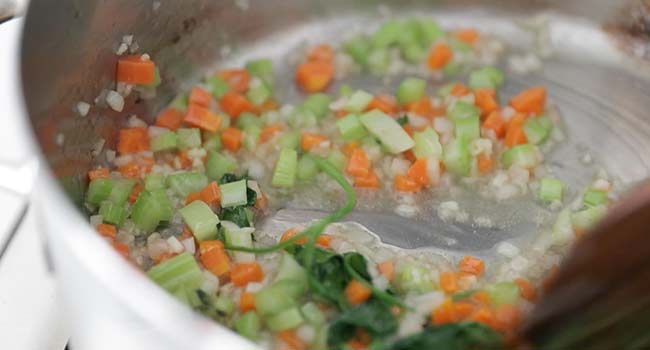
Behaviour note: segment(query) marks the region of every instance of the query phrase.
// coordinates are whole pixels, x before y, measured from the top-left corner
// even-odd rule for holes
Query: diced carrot
[[[219,101],[219,103],[223,111],[227,113],[231,117],[237,119],[241,113],[253,111],[254,107],[253,105],[245,96],[240,93],[230,91],[223,95]]]
[[[362,177],[367,176],[370,171],[370,161],[364,150],[358,147],[352,151],[349,159],[347,164],[346,171],[351,175],[357,177]]]
[[[243,292],[240,296],[239,310],[243,313],[255,310],[255,294],[253,293],[247,292]]]
[[[193,87],[190,91],[188,102],[189,105],[197,105],[205,108],[209,107],[212,100],[212,95],[207,91],[199,87]]]
[[[476,89],[474,92],[475,99],[475,103],[481,110],[481,117],[484,118],[499,109],[499,105],[496,98],[496,94],[494,89]]]
[[[448,44],[444,43],[438,43],[430,50],[427,62],[429,67],[433,70],[437,70],[442,68],[448,64],[452,60],[454,55],[453,51]]]
[[[428,186],[431,182],[428,174],[427,167],[428,169],[427,163],[427,159],[417,159],[408,170],[407,174],[408,178],[415,180],[419,185],[424,186]]]
[[[367,176],[359,176],[355,177],[354,182],[354,186],[358,188],[376,189],[380,187],[380,181],[373,169],[369,169]]]
[[[345,144],[342,150],[343,154],[349,157],[351,156],[353,151],[358,148],[359,148],[361,144],[357,141],[355,141]]]
[[[461,302],[463,301],[454,303],[454,310],[458,319],[461,320],[465,319],[470,316],[475,309],[475,305],[471,303],[467,302]]]
[[[422,98],[405,106],[406,111],[413,113],[426,118],[432,119],[435,115],[433,106],[430,99],[426,96]]]
[[[199,241],[199,259],[206,269],[218,277],[226,275],[231,269],[231,264],[230,259],[226,253],[222,242],[217,240],[205,240],[203,241]]]
[[[506,122],[498,111],[494,111],[488,115],[484,122],[482,128],[489,129],[493,130],[497,138],[504,138],[506,131]]]
[[[191,168],[193,163],[191,159],[189,158],[188,153],[187,151],[181,151],[177,153],[177,156],[181,165],[181,169],[182,167],[184,169]]]
[[[321,44],[310,49],[307,55],[308,61],[315,61],[332,62],[334,59],[334,51],[329,44]]]
[[[510,100],[510,105],[518,112],[528,115],[530,114],[539,115],[543,112],[546,102],[546,89],[543,87],[533,87],[522,92],[518,95],[514,97]]]
[[[206,108],[199,105],[190,104],[187,109],[184,118],[184,122],[192,126],[211,132],[217,132],[221,124],[221,120],[219,116]]]
[[[460,97],[468,95],[471,91],[468,87],[461,83],[455,83],[450,92],[450,95],[457,97]]]
[[[366,286],[362,283],[356,280],[351,280],[345,289],[345,293],[347,301],[352,305],[356,306],[361,304],[368,300],[372,294],[371,289]]]
[[[477,278],[475,275],[463,272],[458,272],[457,275],[458,286],[460,291],[465,291],[469,290],[474,287],[475,284],[477,280]]]
[[[394,270],[394,265],[393,261],[389,260],[379,263],[377,267],[380,273],[389,281],[393,280]]]
[[[522,125],[515,124],[511,124],[508,128],[506,134],[504,143],[508,147],[512,147],[518,145],[526,144],[528,141],[524,130]]]
[[[131,84],[149,85],[153,83],[155,79],[155,65],[153,61],[149,60],[143,60],[141,55],[131,55],[118,59],[116,74],[116,81]]]
[[[480,259],[475,257],[469,256],[464,256],[462,260],[460,261],[459,266],[459,270],[463,272],[471,274],[476,276],[480,276],[483,272],[485,267],[484,262]]]
[[[414,163],[417,159],[414,154],[412,150],[413,149],[406,150],[408,151],[403,152],[403,154],[407,160],[408,160],[412,163]]]
[[[116,239],[117,232],[116,227],[112,225],[101,223],[103,224],[99,224],[96,228],[97,231],[101,236],[106,237],[112,240]]]
[[[441,325],[451,323],[458,321],[458,320],[453,303],[451,299],[446,299],[443,303],[432,312],[431,321],[432,325]]]
[[[303,350],[307,348],[307,344],[296,334],[295,330],[288,330],[277,333],[277,337],[290,348],[286,350]]]
[[[135,179],[139,178],[141,175],[141,168],[134,162],[130,162],[126,164],[119,167],[118,168],[118,172],[123,176],[128,178]]]
[[[208,184],[205,188],[203,188],[199,194],[199,199],[204,202],[208,204],[215,204],[219,203],[220,197],[220,189],[218,183],[214,181]]]
[[[138,128],[127,128],[119,130],[119,138],[117,148],[119,154],[122,155],[131,154],[140,152],[145,151],[149,149],[149,141],[148,132],[146,128],[136,127]]]
[[[185,202],[186,205],[198,200],[201,200],[199,192],[192,192],[187,195]]]
[[[368,332],[361,328],[357,328],[356,332],[355,333],[355,338],[359,343],[364,345],[366,348],[372,342],[372,338],[370,334]]]
[[[268,99],[260,105],[254,106],[252,111],[251,112],[257,115],[261,115],[266,112],[273,110],[277,110],[278,109],[278,105],[275,101],[271,99]]]
[[[265,143],[271,139],[276,133],[280,132],[282,128],[281,124],[277,123],[264,127],[266,128],[263,128],[259,136],[260,144]]]
[[[491,300],[490,295],[485,291],[478,291],[474,293],[473,293],[471,297],[471,300],[475,303],[482,306],[490,306]]]
[[[301,142],[301,146],[302,150],[307,152],[323,143],[323,142],[327,141],[327,137],[324,136],[319,134],[307,132],[302,133]]]
[[[476,29],[470,28],[463,28],[465,29],[460,29],[455,32],[454,35],[456,39],[467,44],[474,44],[478,39],[480,35],[480,34]]]
[[[169,251],[167,251],[157,256],[154,260],[154,264],[159,264],[174,257],[179,254]]]
[[[177,130],[181,125],[183,120],[183,116],[181,112],[174,108],[167,108],[158,115],[156,119],[156,126],[164,127],[173,131]]]
[[[234,92],[243,93],[247,91],[249,87],[250,76],[247,70],[243,69],[229,69],[220,71],[217,75],[225,81]]]
[[[321,247],[324,248],[328,248],[331,246],[331,242],[333,238],[331,235],[320,235],[317,239],[316,244]]]
[[[188,226],[184,225],[183,230],[181,234],[178,238],[180,240],[182,240],[190,238],[194,238],[194,237],[191,231]]]
[[[150,173],[152,169],[156,162],[154,158],[151,156],[147,156],[141,158],[138,163],[144,173],[146,174]]]
[[[224,147],[228,150],[234,152],[238,151],[241,145],[243,135],[240,129],[230,127],[223,130],[221,136],[221,140]]]
[[[348,115],[350,113],[346,110],[342,109],[334,112],[335,117],[336,119],[340,119]]]
[[[350,348],[356,350],[365,350],[366,348],[366,344],[365,344],[360,341],[356,339],[351,339],[345,344]]]
[[[439,283],[440,287],[445,293],[452,294],[458,291],[457,275],[453,272],[442,272],[439,277]]]
[[[518,278],[520,279],[515,279],[514,281],[518,286],[522,297],[527,300],[533,302],[537,300],[537,293],[535,288],[533,284],[524,279]]]
[[[487,155],[483,153],[478,155],[477,159],[477,163],[479,174],[482,175],[489,174],[487,173],[491,172],[494,166],[494,157],[491,155]]]
[[[105,168],[101,167],[103,168],[94,169],[89,171],[88,173],[88,177],[90,181],[101,178],[105,178],[103,179],[109,178],[110,173],[108,168]]]
[[[483,324],[489,327],[491,327],[495,324],[494,314],[490,309],[486,307],[481,307],[483,308],[480,308],[469,317],[468,320],[478,322]]]
[[[408,124],[406,124],[402,126],[402,127],[407,134],[412,137],[414,133],[414,130],[412,126]]]
[[[123,256],[126,259],[128,259],[130,254],[130,252],[128,244],[123,243],[119,242],[113,242],[112,244],[113,248],[117,250],[119,254]]]
[[[291,228],[284,232],[281,237],[280,241],[283,242],[291,238],[301,232],[299,230],[295,228]],[[307,238],[305,237],[306,238],[302,238],[295,242],[298,244],[304,244],[307,242]]]
[[[244,263],[236,264],[231,270],[230,276],[232,281],[235,286],[240,287],[246,286],[249,282],[259,282],[263,280],[264,276],[263,272],[260,265],[256,261],[251,263]]]
[[[376,109],[381,111],[388,115],[392,115],[398,113],[398,107],[396,101],[394,97],[390,95],[376,95],[371,101],[366,108],[366,111],[371,111]]]
[[[315,61],[304,63],[298,66],[296,73],[296,81],[298,84],[304,91],[312,93],[322,91],[331,83],[334,75],[334,67],[330,62]]]
[[[495,310],[494,314],[494,318],[493,325],[495,329],[502,332],[509,331],[513,330],[519,326],[522,318],[520,309],[515,306],[511,305],[503,305]]]
[[[132,204],[136,201],[140,193],[144,188],[143,187],[140,183],[137,183],[132,189],[130,193],[128,198],[128,202]]]
[[[415,180],[409,177],[401,175],[396,175],[394,182],[394,186],[397,191],[408,192],[416,192],[421,189],[421,185]]]

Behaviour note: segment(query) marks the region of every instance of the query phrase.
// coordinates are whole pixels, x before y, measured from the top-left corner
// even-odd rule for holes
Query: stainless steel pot
[[[650,83],[647,66],[642,63],[648,33],[644,15],[645,2],[600,0],[484,0],[394,1],[238,0],[232,1],[188,0],[182,1],[128,0],[95,1],[91,0],[33,0],[27,16],[22,49],[22,78],[29,123],[42,152],[43,172],[35,196],[38,200],[52,260],[74,326],[73,343],[77,349],[209,349],[248,350],[256,347],[232,332],[191,312],[149,281],[138,270],[123,261],[90,227],[81,207],[85,176],[93,161],[93,151],[100,139],[106,140],[105,147],[115,148],[116,128],[130,114],[149,116],[169,102],[175,92],[188,87],[213,66],[254,56],[274,57],[287,73],[286,52],[304,41],[334,40],[349,31],[375,26],[386,13],[432,15],[448,26],[473,26],[504,38],[516,50],[530,50],[535,39],[516,22],[543,13],[549,21],[548,36],[554,52],[540,73],[512,78],[506,88],[510,93],[523,85],[545,84],[564,114],[571,141],[551,155],[563,165],[558,172],[578,185],[586,180],[579,161],[579,145],[587,145],[622,182],[630,184],[647,177],[650,171]],[[143,52],[149,52],[160,67],[163,83],[155,100],[128,99],[124,113],[116,113],[100,105],[93,106],[88,117],[77,116],[73,109],[78,101],[93,102],[103,89],[112,88],[116,58],[113,53],[125,34],[132,34]]]

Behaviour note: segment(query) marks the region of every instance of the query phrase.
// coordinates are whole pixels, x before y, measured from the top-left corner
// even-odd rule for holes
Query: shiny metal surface
[[[273,57],[280,75],[290,72],[286,53],[306,41],[336,40],[351,31],[376,26],[388,11],[397,16],[413,14],[433,16],[449,27],[474,26],[504,39],[514,51],[531,50],[532,37],[514,22],[541,13],[547,14],[554,55],[545,62],[542,73],[511,77],[505,90],[509,94],[527,85],[545,84],[564,116],[570,140],[555,149],[550,157],[557,173],[575,186],[584,185],[597,170],[579,164],[584,145],[623,183],[632,184],[647,177],[650,172],[650,85],[646,66],[622,52],[602,26],[617,20],[628,1],[588,0],[564,1],[549,0],[453,1],[350,1],[253,0],[246,2],[195,0],[167,2],[120,0],[107,1],[75,0],[34,0],[29,11],[23,44],[23,87],[31,124],[43,154],[43,161],[48,164],[41,182],[43,212],[55,265],[78,328],[72,341],[87,349],[141,349],[206,348],[250,349],[252,345],[223,328],[198,317],[175,302],[120,259],[92,230],[73,203],[79,204],[97,140],[104,138],[109,149],[115,146],[116,128],[128,115],[151,116],[171,99],[174,93],[189,86],[216,65],[239,62],[249,57]],[[492,233],[473,227],[457,227],[435,221],[410,221],[393,230],[397,215],[381,215],[372,228],[387,242],[410,248],[434,245],[437,249],[460,253],[467,251],[489,258],[495,243],[504,239],[527,239],[536,231],[532,218],[518,212],[521,203],[511,202],[494,215],[504,215],[509,224]],[[124,34],[133,34],[142,51],[152,55],[160,67],[163,82],[157,98],[151,101],[129,98],[124,113],[116,113],[100,105],[92,107],[89,117],[76,117],[72,107],[79,101],[91,102],[105,89],[113,88],[116,47]],[[286,99],[296,98],[295,92],[289,84],[282,89]],[[470,206],[477,203],[470,192],[462,202]],[[57,145],[57,135],[63,135],[63,144]],[[478,206],[472,209],[479,213],[486,207]],[[432,206],[445,198],[433,198]],[[371,92],[376,87],[364,84]],[[431,232],[418,235],[409,232]]]

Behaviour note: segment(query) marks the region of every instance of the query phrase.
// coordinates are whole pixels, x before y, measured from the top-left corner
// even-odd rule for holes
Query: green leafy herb
[[[496,350],[502,348],[502,340],[500,335],[495,331],[488,327],[476,322],[461,322],[438,326],[432,326],[425,328],[422,332],[399,340],[390,346],[380,347],[381,350],[430,350],[434,349],[457,350]]]
[[[403,115],[397,119],[398,124],[401,126],[403,126],[409,123],[409,119],[407,115]]]
[[[251,224],[248,218],[247,211],[244,205],[235,207],[223,208],[219,216],[223,220],[230,221],[234,223],[240,227],[250,227]]]
[[[390,311],[390,307],[380,300],[373,298],[361,305],[341,313],[331,324],[328,331],[327,344],[333,349],[342,349],[345,343],[349,340],[354,337],[358,329],[362,329],[367,332],[372,337],[375,342],[391,335],[397,331],[398,323],[395,317]]]
[[[230,173],[226,173],[220,178],[219,183],[220,184],[225,184],[238,181],[244,178],[245,177],[238,177],[237,175]]]

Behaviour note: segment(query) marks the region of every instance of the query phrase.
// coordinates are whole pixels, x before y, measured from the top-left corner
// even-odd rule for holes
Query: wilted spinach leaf
[[[241,206],[236,207],[222,208],[220,215],[221,220],[230,221],[234,223],[240,227],[250,227],[251,225],[246,208],[247,207]]]
[[[501,336],[495,331],[488,327],[476,322],[461,322],[438,326],[429,326],[419,333],[399,340],[392,345],[387,347],[383,347],[382,350],[431,350],[435,349],[454,350],[496,350],[501,348],[502,344]]]
[[[398,322],[391,312],[389,306],[376,298],[372,298],[363,304],[343,312],[332,322],[328,331],[328,345],[333,349],[341,349],[346,342],[355,336],[357,329],[362,329],[368,333],[375,342],[392,335],[398,329]]]
[[[397,119],[398,124],[402,126],[408,124],[409,120],[408,116],[407,115],[403,115]]]

